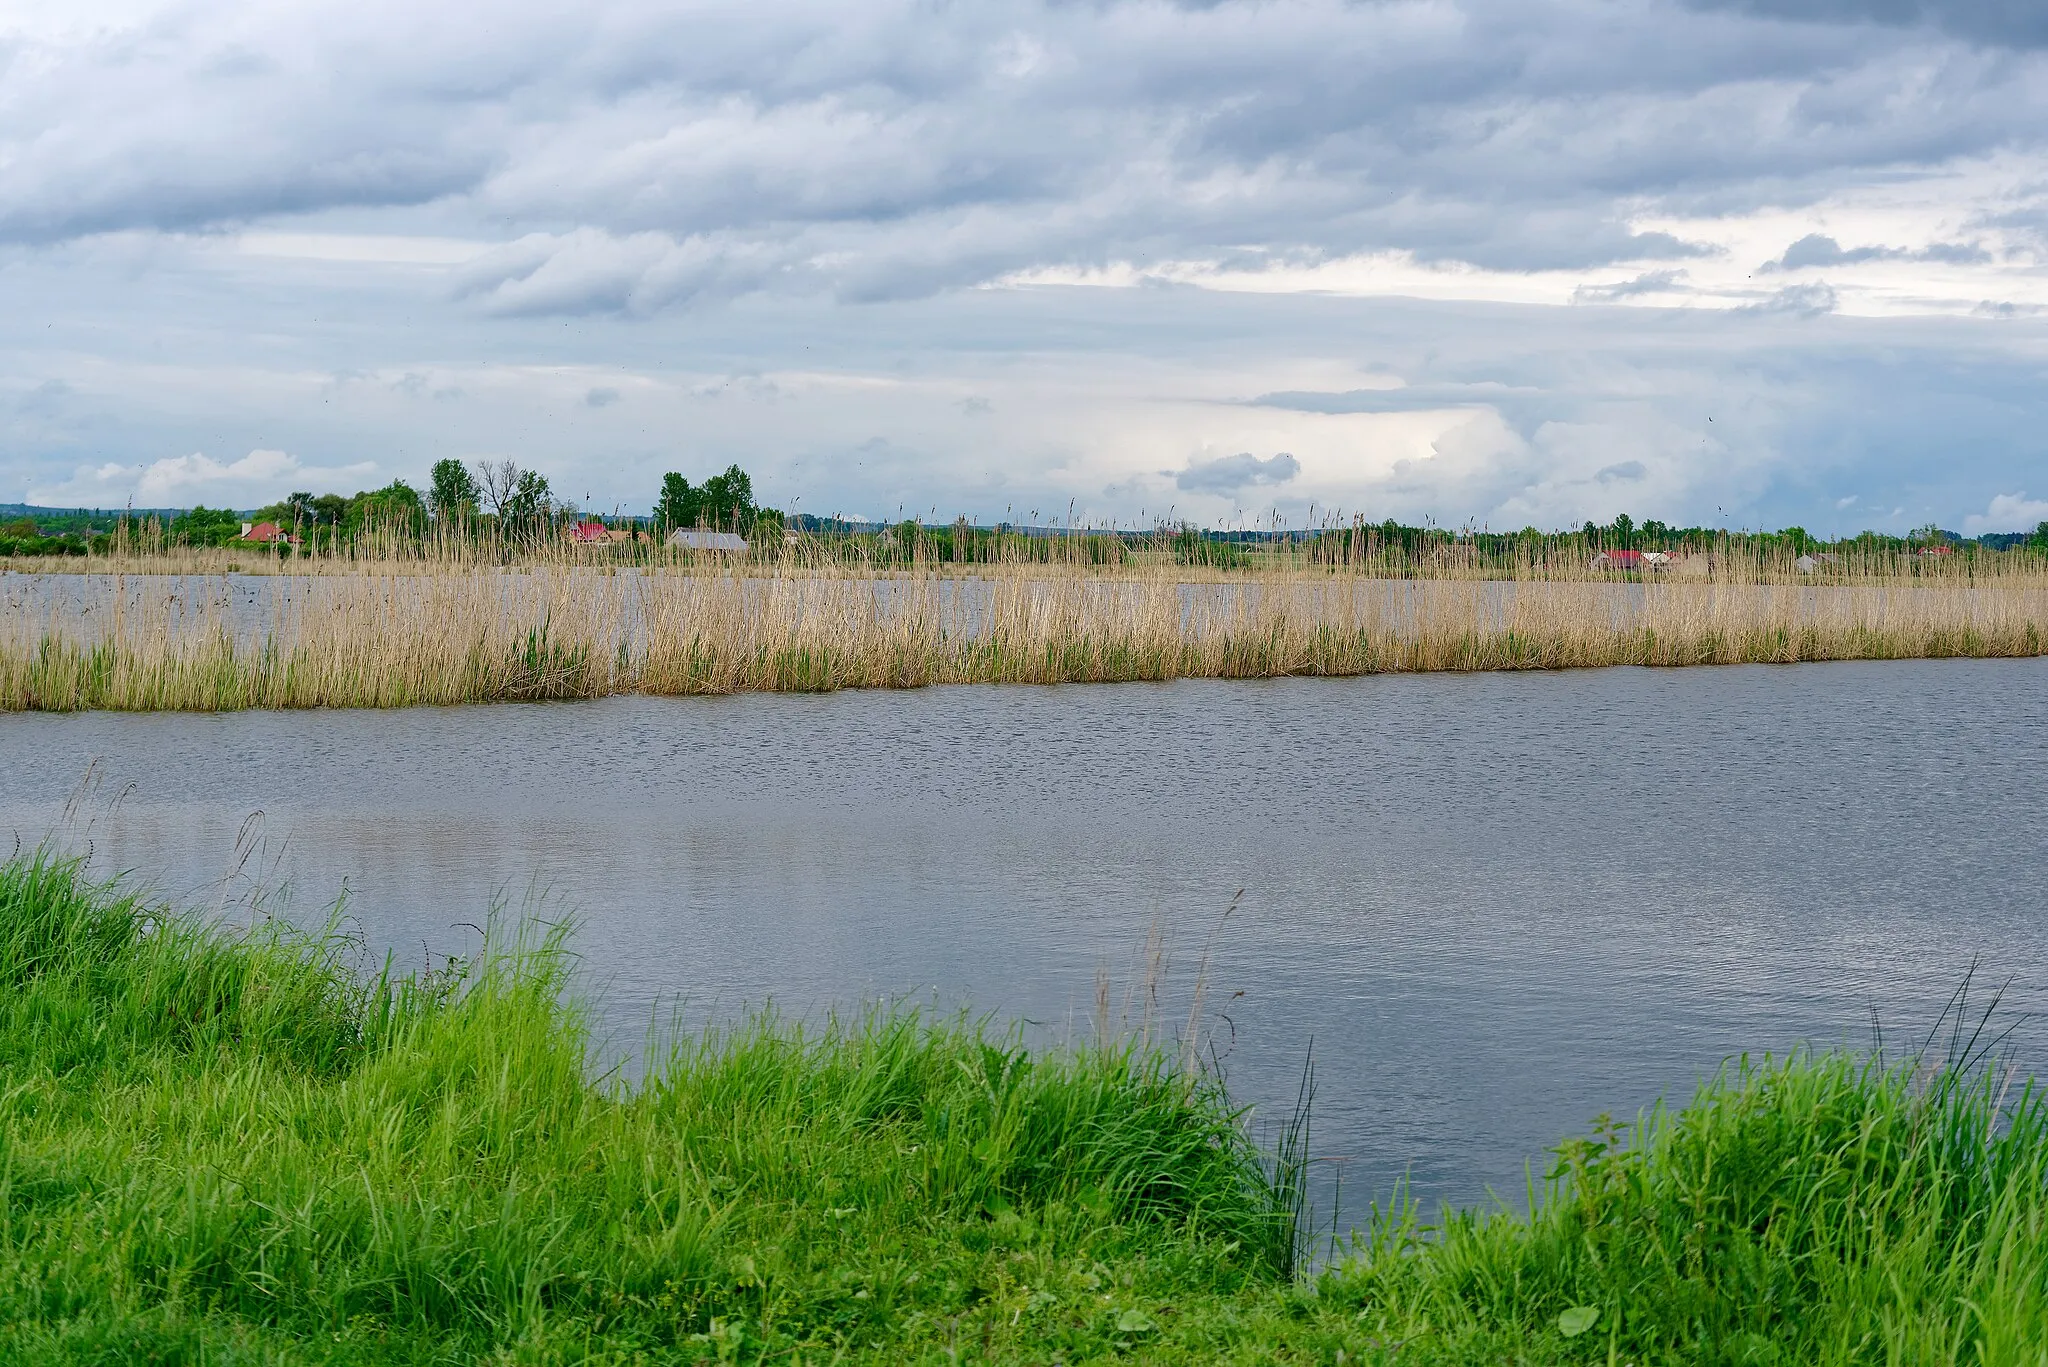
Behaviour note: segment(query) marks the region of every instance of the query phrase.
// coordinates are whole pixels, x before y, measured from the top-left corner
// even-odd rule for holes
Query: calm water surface
[[[1319,1076],[1314,1147],[1344,1162],[1347,1208],[1409,1173],[1423,1198],[1469,1199],[1519,1186],[1524,1162],[1592,1118],[1683,1093],[1728,1054],[1866,1039],[1873,1007],[1898,1039],[1928,1022],[1974,959],[2022,1011],[2038,1009],[2048,988],[2048,661],[2036,659],[1014,688],[283,714],[0,716],[0,824],[31,844],[55,828],[93,757],[102,777],[65,828],[72,845],[184,902],[233,908],[287,883],[293,919],[316,920],[342,887],[370,945],[410,961],[468,948],[494,894],[578,917],[580,950],[609,1037],[629,1048],[680,999],[690,1019],[727,1016],[769,999],[797,1013],[893,994],[1060,1026],[1090,1017],[1098,970],[1130,984],[1152,925],[1166,928],[1177,1002],[1216,917],[1244,890],[1213,951],[1211,996],[1232,1090],[1266,1112],[1285,1105],[1312,1039]],[[2048,1032],[2025,1025],[2013,1039],[2029,1063],[2048,1073]]]

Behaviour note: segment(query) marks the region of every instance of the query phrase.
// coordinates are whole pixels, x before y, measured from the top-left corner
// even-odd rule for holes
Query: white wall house
[[[671,547],[696,551],[707,551],[742,554],[748,550],[748,543],[735,533],[690,529],[677,529],[669,534],[666,544]]]

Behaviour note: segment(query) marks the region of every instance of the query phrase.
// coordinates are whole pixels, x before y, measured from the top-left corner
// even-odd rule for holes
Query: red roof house
[[[572,539],[579,544],[600,544],[609,542],[610,538],[608,530],[603,523],[593,520],[576,522],[572,528]]]
[[[1642,552],[1634,550],[1612,550],[1600,552],[1593,557],[1590,563],[1592,568],[1603,569],[1639,569],[1644,567],[1644,557]]]

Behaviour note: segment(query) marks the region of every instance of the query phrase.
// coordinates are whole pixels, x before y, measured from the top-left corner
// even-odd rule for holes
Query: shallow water
[[[1407,1173],[1426,1201],[1519,1192],[1524,1162],[1595,1115],[1681,1095],[1728,1054],[1867,1039],[1874,1008],[1897,1044],[1930,1021],[1975,959],[2017,1010],[2037,1010],[2048,986],[2047,660],[1985,660],[1011,688],[608,701],[413,711],[0,717],[0,824],[31,844],[56,827],[88,761],[99,757],[97,790],[76,804],[66,839],[183,902],[235,907],[287,880],[293,919],[314,921],[342,887],[370,945],[409,962],[470,947],[494,891],[576,914],[580,949],[611,1040],[628,1049],[680,998],[690,1019],[729,1015],[770,998],[798,1013],[888,993],[1022,1017],[1053,1031],[1091,1018],[1097,970],[1140,981],[1148,928],[1163,923],[1173,957],[1163,996],[1176,1017],[1205,938],[1241,888],[1243,899],[1213,942],[1210,1018],[1233,1090],[1268,1114],[1283,1113],[1312,1039],[1318,1075],[1314,1148],[1341,1163],[1350,1212]],[[2026,1026],[2012,1041],[2044,1073],[2043,1031]]]

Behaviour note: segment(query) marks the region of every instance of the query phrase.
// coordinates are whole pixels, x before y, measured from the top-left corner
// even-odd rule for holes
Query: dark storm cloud
[[[767,0],[744,11],[615,1],[573,12],[518,0],[483,8],[326,2],[276,10],[230,4],[171,9],[127,27],[15,29],[0,60],[0,237],[39,243],[112,230],[207,230],[292,215],[422,211],[443,231],[513,244],[472,264],[456,293],[496,313],[639,312],[775,288],[866,300],[914,297],[1030,269],[1254,256],[1306,262],[1386,249],[1510,271],[1688,259],[1706,248],[1629,222],[1648,205],[1719,214],[1809,201],[1878,173],[2039,144],[2048,110],[2048,57],[1983,50],[1988,32],[2026,38],[2030,10],[1831,5],[1680,5],[1674,0],[1459,0],[1455,3],[1055,3],[1027,0],[938,8],[908,0],[832,6]]]

